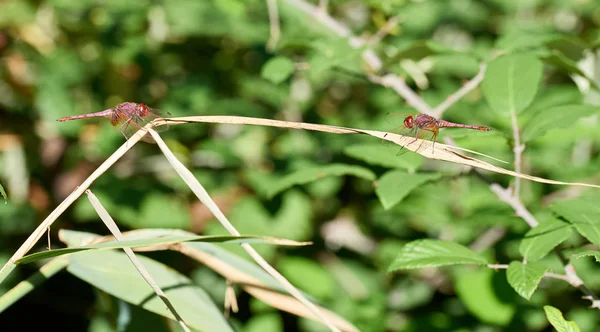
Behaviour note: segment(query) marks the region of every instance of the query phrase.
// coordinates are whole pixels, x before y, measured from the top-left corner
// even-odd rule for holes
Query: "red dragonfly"
[[[86,118],[101,117],[109,118],[113,126],[116,126],[120,124],[120,129],[125,138],[128,138],[149,122],[157,118],[163,118],[159,114],[171,115],[169,112],[157,110],[140,103],[124,102],[113,108],[98,112],[64,117],[58,119],[57,121],[62,122],[73,120]],[[167,125],[153,128],[158,131],[166,130]],[[145,140],[150,140],[152,139],[146,138]]]
[[[410,142],[403,146],[398,154],[403,154],[408,149],[404,149],[404,147],[414,143],[419,139],[425,140],[429,140],[433,142],[432,149],[434,149],[435,144],[440,128],[462,128],[483,131],[489,131],[493,129],[483,126],[478,126],[455,123],[443,120],[439,120],[431,116],[424,114],[420,114],[416,115],[407,115],[404,119],[402,128],[399,133],[400,135],[414,137]],[[388,113],[386,117],[388,118],[393,117],[397,117],[398,115],[394,113]]]

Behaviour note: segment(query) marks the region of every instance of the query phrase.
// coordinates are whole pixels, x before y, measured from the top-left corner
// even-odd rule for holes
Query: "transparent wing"
[[[424,144],[424,141],[433,141],[434,137],[434,132],[427,130],[415,129],[412,135],[404,135],[407,136],[414,137],[409,142],[402,146],[396,155],[400,156],[404,154],[408,151],[411,151],[406,147],[415,148],[417,153],[422,152],[428,145]]]

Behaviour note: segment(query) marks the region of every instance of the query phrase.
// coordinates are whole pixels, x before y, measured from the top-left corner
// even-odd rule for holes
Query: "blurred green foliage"
[[[433,108],[478,74],[481,62],[488,65],[484,82],[443,112],[444,120],[493,127],[491,132],[444,129],[438,138],[512,163],[514,143],[510,114],[515,111],[524,143],[523,172],[560,181],[599,183],[600,155],[598,122],[600,70],[600,11],[595,0],[422,0],[324,0],[332,18],[359,38],[373,43],[359,47],[319,18],[316,0],[277,0],[282,35],[271,52],[265,49],[269,39],[269,17],[265,0],[175,0],[171,1],[5,0],[0,5],[0,195],[9,200],[0,206],[0,257],[6,262],[32,230],[78,185],[125,141],[120,132],[102,118],[57,123],[59,117],[101,111],[124,101],[140,102],[169,112],[175,117],[198,115],[233,115],[390,131],[403,124],[388,121],[387,112],[415,111],[395,90],[368,82],[367,74],[397,74]],[[553,249],[562,250],[588,288],[600,292],[600,266],[589,255],[598,257],[600,218],[597,189],[568,188],[521,180],[520,198],[541,224],[533,230],[491,191],[486,180],[507,187],[514,179],[486,172],[481,177],[459,165],[430,160],[409,152],[397,157],[398,148],[363,135],[338,135],[263,127],[216,124],[173,125],[161,136],[204,186],[238,230],[244,235],[261,235],[315,242],[311,247],[289,248],[259,245],[255,248],[295,285],[363,331],[539,331],[575,322],[582,331],[598,331],[600,317],[581,296],[586,294],[562,280],[540,277],[541,271],[564,273],[564,265]],[[140,143],[90,187],[123,230],[142,228],[181,228],[208,235],[227,233],[172,170],[155,145]],[[61,273],[0,315],[0,327],[66,321],[72,331],[144,330],[143,317],[159,323],[157,316],[115,304],[113,296],[127,291],[98,289]],[[231,316],[227,327],[242,331],[323,331],[322,324],[280,312],[238,291],[240,312]],[[174,254],[155,253],[150,257],[187,275],[219,306],[223,303],[225,279]],[[81,197],[51,228],[52,246],[59,246],[57,231],[62,228],[108,233],[86,199]],[[449,253],[425,247],[425,264],[410,265],[406,260],[424,237]],[[2,293],[34,271],[34,265],[18,269],[1,286]],[[384,68],[371,68],[361,55],[369,48],[381,59]],[[486,246],[471,251],[493,229],[501,230],[501,236]],[[465,262],[510,264],[508,271],[461,264]],[[392,17],[398,20],[380,39],[373,38]],[[223,248],[243,256],[241,248],[230,245]],[[33,322],[29,317],[34,310],[45,314]],[[225,327],[224,316],[213,318]]]

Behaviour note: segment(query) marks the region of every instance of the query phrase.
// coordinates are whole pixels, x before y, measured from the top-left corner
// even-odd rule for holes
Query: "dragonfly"
[[[481,131],[491,131],[492,129],[488,127],[455,123],[443,120],[439,120],[431,116],[423,114],[405,116],[399,134],[415,138],[405,145],[404,145],[398,153],[398,155],[405,153],[408,150],[404,147],[415,143],[418,139],[432,141],[432,151],[435,151],[435,144],[440,128],[462,128]],[[393,119],[399,116],[404,116],[391,111],[386,116],[389,122],[399,123]],[[416,151],[419,151],[423,143],[419,147]],[[384,136],[384,139],[387,135],[387,132]]]
[[[110,119],[111,124],[114,126],[120,125],[121,132],[127,140],[137,131],[151,121],[155,119],[171,115],[169,112],[163,111],[157,109],[151,108],[144,104],[131,102],[123,102],[110,109],[98,112],[64,117],[57,119],[57,121],[62,122],[87,118],[102,117]],[[166,125],[163,126],[152,128],[158,131],[167,130]],[[143,139],[147,141],[153,141],[147,135]]]

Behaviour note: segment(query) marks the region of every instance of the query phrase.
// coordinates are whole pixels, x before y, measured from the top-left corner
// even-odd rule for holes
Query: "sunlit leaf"
[[[533,100],[536,95],[543,73],[543,64],[535,56],[527,54],[510,54],[499,57],[489,64],[482,86],[484,96],[491,108],[501,114],[509,114],[512,112],[520,112],[526,108]]]
[[[520,245],[519,248],[520,253],[529,261],[536,261],[546,256],[550,251],[563,242],[571,235],[572,231],[570,225],[557,219],[551,219],[550,221],[541,223],[539,225],[527,232]]]
[[[600,262],[600,251],[591,250],[587,250],[587,251],[580,252],[573,255],[573,258],[577,258],[577,259],[588,256],[592,256],[595,258],[596,262]]]
[[[528,121],[523,130],[522,138],[525,142],[542,137],[551,130],[559,129],[571,126],[582,117],[600,113],[599,109],[590,105],[563,105],[539,111]]]
[[[411,242],[402,247],[396,258],[389,268],[388,271],[395,271],[401,269],[412,269],[428,267],[462,264],[472,264],[481,265],[488,264],[486,258],[472,250],[457,243],[428,239],[424,239]]]
[[[69,257],[68,271],[77,277],[106,292],[120,299],[166,317],[173,319],[172,314],[161,300],[154,293],[124,253],[112,251],[89,251],[79,253]],[[188,278],[169,267],[146,257],[138,255],[144,266],[168,298],[182,318],[190,327],[203,331],[233,331],[223,316],[221,309],[216,307],[207,294],[200,288],[194,285]]]
[[[582,197],[576,199],[565,201],[561,201],[556,203],[551,206],[551,210],[555,213],[561,216],[573,224],[578,232],[591,242],[597,245],[600,245],[600,206],[596,197]]]
[[[288,58],[283,56],[279,56],[269,60],[262,68],[261,71],[261,76],[266,79],[273,83],[278,84],[284,81],[293,73],[294,69],[294,62]]]
[[[568,321],[564,319],[562,312],[554,307],[546,305],[544,308],[545,313],[548,320],[556,330],[558,332],[579,332],[580,330],[577,324],[573,321]]]
[[[429,174],[425,173],[408,173],[402,170],[393,170],[384,174],[378,181],[375,190],[378,197],[385,209],[389,209],[401,201],[413,190],[426,182],[438,179],[441,175],[437,173],[433,173]]]
[[[319,299],[324,299],[335,292],[332,292],[336,286],[336,283],[332,276],[320,265],[311,259],[299,257],[285,257],[277,265],[278,270],[293,284],[304,291]]]
[[[518,261],[514,261],[510,263],[506,273],[508,282],[515,290],[521,296],[529,300],[534,291],[537,289],[538,285],[547,269],[546,265],[539,263],[534,263],[524,264]]]
[[[330,164],[323,166],[313,166],[293,172],[274,181],[270,185],[268,192],[268,197],[272,197],[284,190],[289,188],[295,185],[304,184],[329,176],[333,176],[350,175],[371,181],[375,179],[375,174],[368,169],[357,166],[342,164]]]

